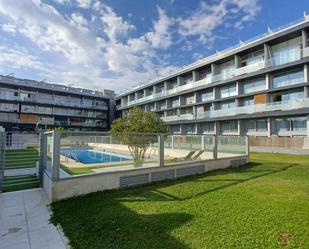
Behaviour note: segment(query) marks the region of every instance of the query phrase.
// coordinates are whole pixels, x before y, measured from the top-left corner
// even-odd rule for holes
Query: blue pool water
[[[61,149],[60,153],[65,156],[84,164],[101,163],[108,163],[125,161],[130,160],[130,157],[113,153],[103,152],[90,149]]]

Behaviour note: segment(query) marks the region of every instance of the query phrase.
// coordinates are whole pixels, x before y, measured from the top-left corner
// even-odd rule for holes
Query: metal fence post
[[[158,150],[159,162],[159,166],[162,167],[164,166],[164,136],[163,134],[159,134],[158,137]]]
[[[40,131],[39,138],[39,169],[38,171],[39,175],[39,179],[40,187],[44,186],[43,185],[43,174],[45,167],[46,160],[47,146],[46,141],[46,137],[43,131]]]
[[[217,143],[218,142],[217,135],[213,135],[213,159],[215,159],[215,161],[218,157],[218,153],[217,148],[218,148]]]
[[[59,179],[60,167],[60,133],[56,131],[53,131],[53,149],[52,166],[52,179],[55,180]]]
[[[0,191],[2,191],[3,186],[4,182],[4,178],[5,158],[5,151],[6,139],[6,135],[4,130],[1,126],[0,128]]]
[[[246,155],[249,155],[250,150],[249,141],[249,137],[250,136],[246,135],[245,144],[246,142]]]
[[[174,149],[174,135],[171,135],[171,147],[173,151]]]

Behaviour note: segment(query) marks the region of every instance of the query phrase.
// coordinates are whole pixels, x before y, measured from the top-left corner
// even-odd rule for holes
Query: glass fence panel
[[[154,134],[111,133],[93,132],[61,132],[60,149],[60,166],[63,171],[70,175],[93,173],[108,172],[121,168],[124,170],[139,167],[158,166],[158,135]]]
[[[53,152],[53,133],[47,133],[45,134],[46,138],[46,153],[45,160],[46,160],[44,164],[45,165],[45,169],[48,173],[48,174],[52,175],[52,170]]]
[[[246,155],[246,148],[247,150],[246,141],[246,137],[244,136],[226,136],[218,135],[217,138],[217,154],[218,158],[223,158],[237,156]]]
[[[214,142],[213,136],[199,135],[167,135],[164,139],[164,164],[166,165],[170,164],[186,162],[203,160],[212,159],[213,157],[213,140]]]

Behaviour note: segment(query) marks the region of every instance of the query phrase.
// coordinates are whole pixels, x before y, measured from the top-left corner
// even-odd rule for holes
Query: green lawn
[[[22,175],[20,176],[12,176],[4,177],[4,181],[3,192],[7,192],[20,190],[33,188],[37,188],[39,187],[39,183],[38,178],[34,175]]]
[[[53,213],[52,222],[56,224],[60,223],[73,248],[102,249],[114,248],[169,249],[205,248],[214,249],[229,248],[233,249],[244,248],[309,248],[309,157],[261,153],[251,153],[251,163],[238,169],[231,169],[218,171],[199,176],[118,191],[100,192],[52,204]]]
[[[31,167],[35,167],[36,162],[37,162],[39,157],[39,153],[38,150],[31,148],[27,149],[11,150],[6,150],[5,155],[5,167],[8,169],[27,168]]]

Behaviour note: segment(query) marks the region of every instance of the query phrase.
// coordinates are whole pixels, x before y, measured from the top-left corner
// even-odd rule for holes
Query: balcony
[[[309,98],[305,98],[303,99],[293,100],[282,102],[277,102],[262,104],[248,106],[244,106],[225,109],[209,111],[208,112],[200,113],[197,114],[196,119],[214,118],[230,116],[239,115],[245,115],[264,112],[277,111],[285,111],[304,108],[309,108]]]
[[[309,47],[305,47],[303,50],[303,57],[308,57],[309,55]]]
[[[309,56],[309,47],[302,49],[295,49],[272,57],[266,61],[260,61],[260,62],[243,67],[239,68],[236,68],[234,72],[224,73],[213,75],[209,74],[203,79],[180,86],[178,86],[168,90],[155,93],[155,95],[151,95],[153,99],[159,98],[167,96],[186,90],[205,85],[224,80],[231,79],[236,76],[242,75],[258,71],[268,67],[277,66],[296,61],[301,59],[301,58]],[[134,101],[130,101],[127,106],[128,106],[145,101],[149,99],[141,98],[138,102]],[[120,107],[125,107],[124,105]]]
[[[178,116],[177,115],[173,116],[170,116],[162,117],[162,120],[165,122],[169,122],[181,120],[193,120],[194,116],[193,114],[182,114]]]
[[[261,70],[262,69],[266,67],[266,65],[265,61],[260,61],[260,62],[248,65],[249,66],[246,66],[239,68],[236,69],[235,74],[237,76],[246,74]]]

